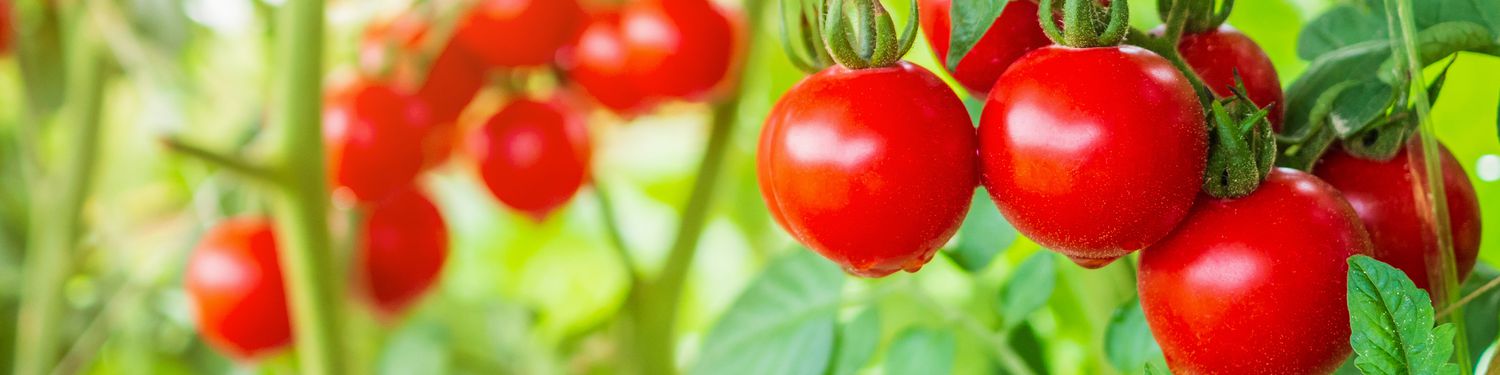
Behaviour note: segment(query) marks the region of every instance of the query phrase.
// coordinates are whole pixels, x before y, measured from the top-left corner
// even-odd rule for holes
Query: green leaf
[[[865,366],[873,356],[878,346],[880,338],[880,317],[878,309],[872,307],[866,309],[849,322],[840,325],[836,347],[837,354],[828,374],[833,375],[847,375],[854,374]]]
[[[1122,373],[1137,373],[1143,371],[1152,361],[1163,357],[1162,351],[1152,335],[1138,299],[1134,299],[1120,307],[1115,311],[1105,332],[1105,353],[1111,365]]]
[[[1466,325],[1469,348],[1479,349],[1490,346],[1500,334],[1500,321],[1495,318],[1500,315],[1500,289],[1492,289],[1482,294],[1477,295],[1471,302],[1464,306],[1464,314]],[[1460,295],[1466,296],[1471,295],[1481,287],[1500,276],[1500,271],[1483,263],[1477,265],[1468,279],[1462,286]],[[1471,356],[1473,361],[1478,362],[1481,356]]]
[[[952,374],[956,351],[956,339],[953,332],[922,327],[912,327],[902,332],[886,351],[885,374]]]
[[[948,55],[946,59],[949,70],[955,70],[959,63],[977,44],[1002,13],[1009,0],[953,0],[951,10],[952,29],[950,35]]]
[[[1018,233],[1003,217],[995,207],[984,188],[976,190],[971,202],[968,215],[958,233],[958,238],[955,245],[948,249],[950,257],[963,269],[970,272],[977,272],[985,269],[1000,252],[1009,247],[1018,239]]]
[[[1044,306],[1052,294],[1056,283],[1057,275],[1054,255],[1051,251],[1039,250],[1018,266],[1001,290],[998,312],[1003,320],[1005,330],[1025,321],[1027,316]]]
[[[1500,4],[1492,0],[1414,0],[1413,5],[1416,26],[1420,29],[1446,22],[1461,21],[1471,22],[1483,25],[1496,32],[1500,32]]]
[[[1031,324],[1021,324],[1012,331],[1007,341],[1021,359],[1034,373],[1041,374],[1048,373],[1045,353],[1047,353],[1047,341],[1040,339],[1036,331]]]
[[[744,291],[709,332],[704,341],[700,356],[690,374],[822,374],[828,368],[834,345],[834,330],[844,276],[838,267],[808,250],[799,250],[777,259]]]
[[[1171,373],[1169,370],[1162,366],[1158,366],[1154,364],[1148,363],[1145,367],[1144,373],[1147,375],[1170,375]]]
[[[1306,72],[1294,82],[1286,91],[1286,121],[1283,130],[1285,134],[1296,134],[1311,122],[1311,111],[1322,94],[1328,90],[1352,77],[1367,77],[1375,75],[1380,66],[1390,55],[1389,43],[1383,40],[1357,43],[1323,55],[1312,62]]]
[[[1383,16],[1370,9],[1350,4],[1345,4],[1334,7],[1316,18],[1305,26],[1298,36],[1297,47],[1298,56],[1306,60],[1313,60],[1322,55],[1361,42],[1373,40],[1384,40],[1387,29]]]
[[[1439,61],[1458,52],[1468,51],[1484,53],[1495,49],[1496,45],[1491,32],[1484,26],[1470,22],[1446,22],[1429,27],[1418,33],[1417,43],[1420,54],[1420,61],[1424,67]],[[1388,83],[1399,83],[1404,80],[1397,80],[1397,74],[1402,72],[1396,68],[1397,62],[1393,56],[1382,64],[1378,72],[1381,80]]]
[[[1454,350],[1453,340],[1456,330],[1450,323],[1434,328],[1434,311],[1427,293],[1414,285],[1402,271],[1367,256],[1357,255],[1349,259],[1347,304],[1350,312],[1351,343],[1356,354],[1355,364],[1364,374],[1458,374],[1459,366],[1447,362]]]
[[[1398,94],[1397,90],[1384,82],[1375,79],[1371,79],[1352,86],[1348,89],[1341,92],[1335,100],[1333,109],[1329,116],[1329,122],[1340,138],[1345,139],[1365,129],[1369,125],[1382,116],[1395,101]]]

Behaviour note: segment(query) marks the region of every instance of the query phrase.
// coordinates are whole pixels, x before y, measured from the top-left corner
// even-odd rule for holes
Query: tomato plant
[[[949,73],[966,88],[972,92],[983,94],[988,92],[1006,69],[1028,52],[1052,44],[1051,40],[1044,34],[1038,21],[1038,9],[1036,4],[1027,0],[1019,0],[1006,3],[1004,10],[978,42],[959,63],[956,69],[949,68]],[[944,66],[948,67],[950,44],[952,0],[920,0],[922,28],[938,59]]]
[[[582,32],[575,51],[573,64],[569,66],[569,77],[598,103],[616,113],[628,116],[647,111],[658,99],[647,94],[638,84],[638,80],[629,65],[630,49],[627,45],[622,32],[621,17],[617,11],[594,15]]]
[[[1349,354],[1350,324],[1345,302],[1347,257],[1372,253],[1369,237],[1355,212],[1335,188],[1309,174],[1291,169],[1276,169],[1252,194],[1238,199],[1202,198],[1175,232],[1141,252],[1139,286],[1141,304],[1152,331],[1174,373],[1332,373]]]
[[[192,300],[199,331],[207,341],[229,356],[244,360],[255,359],[291,345],[292,332],[278,256],[276,239],[268,220],[257,217],[243,217],[223,221],[206,232],[188,261],[183,279],[184,287]]]
[[[1283,121],[1284,97],[1279,77],[1270,59],[1255,41],[1232,27],[1224,25],[1217,28],[1198,32],[1183,33],[1177,48],[1181,55],[1212,91],[1220,97],[1233,96],[1232,89],[1237,83],[1237,77],[1243,83],[1249,97],[1255,105],[1270,110],[1269,119],[1275,129],[1279,130]],[[1164,28],[1157,28],[1156,33],[1162,32]]]
[[[447,257],[448,245],[447,227],[437,207],[421,192],[415,188],[406,188],[373,206],[365,223],[360,249],[361,275],[364,288],[377,310],[388,316],[399,314],[426,292],[439,277]]]
[[[408,184],[416,177],[423,165],[427,141],[433,125],[428,107],[421,99],[381,83],[362,82],[331,94],[324,112],[324,133],[331,178],[336,186],[349,190],[356,199],[363,202],[379,201]]]
[[[585,13],[577,0],[482,0],[475,4],[458,30],[455,36],[469,52],[488,65],[495,67],[525,67],[545,65],[556,58],[559,52],[574,41]]]
[[[360,47],[359,64],[366,74],[374,76],[386,75],[406,92],[414,92],[429,105],[434,120],[440,123],[450,123],[454,121],[483,86],[486,76],[484,69],[463,49],[451,39],[442,44],[439,51],[424,51],[429,42],[431,26],[422,14],[408,13],[389,19],[380,20],[366,27]]]
[[[571,99],[559,97],[548,101],[517,99],[507,104],[484,124],[472,142],[473,153],[479,162],[479,172],[489,190],[499,201],[540,221],[569,200],[588,179],[591,152],[585,119],[572,105]]]
[[[1414,195],[1416,182],[1410,173],[1416,167],[1411,164],[1407,152],[1404,148],[1388,161],[1370,160],[1354,156],[1341,149],[1336,149],[1326,155],[1316,167],[1315,173],[1341,192],[1354,208],[1370,233],[1374,251],[1370,256],[1403,270],[1419,288],[1429,289],[1428,259],[1436,253],[1435,241],[1425,237],[1426,225]],[[1478,200],[1473,186],[1462,167],[1446,147],[1441,147],[1442,171],[1458,279],[1460,284],[1474,268],[1481,237],[1481,227]]]

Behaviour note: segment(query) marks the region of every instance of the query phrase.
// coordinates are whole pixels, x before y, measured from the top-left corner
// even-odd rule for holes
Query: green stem
[[[236,157],[232,156],[175,138],[165,138],[161,140],[164,147],[170,151],[194,158],[244,177],[264,183],[277,183],[279,179],[271,170]]]
[[[967,314],[944,304],[933,298],[913,281],[906,283],[907,290],[925,305],[943,315],[946,319],[959,325],[965,330],[983,340],[992,351],[991,355],[1004,367],[1007,373],[1015,375],[1034,375],[1035,373],[1009,344],[1008,339],[1013,331],[1009,329],[996,333],[991,329]]]
[[[276,65],[282,68],[273,91],[275,114],[271,128],[279,132],[275,165],[285,180],[273,201],[282,266],[287,288],[301,373],[310,374],[344,374],[348,368],[344,356],[349,346],[344,343],[342,273],[335,263],[328,219],[329,194],[325,169],[320,117],[321,107],[322,53],[324,0],[290,0],[282,10],[277,42]]]
[[[36,200],[31,206],[28,247],[18,320],[15,375],[34,375],[48,373],[56,363],[61,320],[66,317],[63,301],[63,286],[71,272],[76,240],[81,230],[82,210],[92,182],[98,148],[104,84],[107,75],[103,58],[84,17],[89,4],[73,4],[70,22],[74,27],[67,44],[65,108],[59,115],[64,129],[73,132],[68,135],[74,142],[57,182],[44,190],[32,191]]]
[[[606,189],[600,182],[597,176],[592,176],[590,179],[600,212],[599,213],[608,238],[633,282],[640,281],[639,269],[633,260],[628,244],[624,237],[617,220],[613,202]]]

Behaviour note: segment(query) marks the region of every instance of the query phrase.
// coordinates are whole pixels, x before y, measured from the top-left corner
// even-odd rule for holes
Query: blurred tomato
[[[188,261],[183,284],[192,301],[200,332],[210,344],[228,356],[241,360],[251,360],[290,346],[293,337],[277,252],[277,245],[269,220],[255,216],[224,221],[207,232]]]
[[[448,239],[446,225],[436,206],[416,188],[406,188],[374,206],[365,224],[361,255],[363,284],[376,309],[386,316],[398,315],[429,289],[441,273],[448,252]]]
[[[979,96],[986,94],[1008,67],[1027,52],[1052,44],[1041,28],[1038,18],[1038,5],[1030,1],[1009,1],[1000,15],[973,48],[959,63],[956,70],[948,70],[951,75],[966,88]],[[939,60],[947,70],[950,45],[952,0],[920,0],[921,27]]]
[[[324,133],[331,178],[334,186],[347,189],[360,202],[377,202],[414,181],[424,163],[424,153],[432,122],[427,106],[422,100],[381,83],[361,82],[342,90],[337,90],[328,98],[324,113]]]
[[[485,71],[461,48],[457,47],[452,39],[435,45],[441,46],[441,50],[429,51],[423,48],[435,44],[427,39],[430,26],[422,14],[408,13],[394,18],[377,21],[366,28],[360,50],[360,66],[367,75],[386,76],[405,91],[414,92],[430,105],[434,120],[441,124],[447,124],[453,122],[483,86],[486,79]]]
[[[520,67],[545,65],[555,59],[559,51],[576,38],[585,14],[576,0],[480,0],[470,11],[457,32],[456,37],[472,55],[494,67]]]
[[[634,73],[640,88],[649,95],[686,100],[702,100],[723,82],[731,67],[737,48],[735,25],[739,23],[731,20],[731,15],[705,0],[655,0],[641,2],[627,6],[621,14],[621,29],[623,41],[627,49],[628,69]]]
[[[590,148],[584,116],[566,99],[556,98],[546,102],[522,98],[509,103],[485,123],[473,143],[474,154],[479,161],[480,174],[489,190],[499,201],[540,221],[569,200],[588,179]]]
[[[603,13],[593,17],[580,36],[569,70],[570,78],[601,105],[620,115],[631,116],[646,111],[655,104],[655,99],[650,97],[637,84],[637,77],[630,69],[628,61],[630,52],[621,30],[620,14],[616,13]]]

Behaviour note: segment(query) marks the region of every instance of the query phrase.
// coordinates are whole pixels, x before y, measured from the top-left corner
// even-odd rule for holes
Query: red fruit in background
[[[558,52],[575,39],[585,13],[576,0],[480,0],[471,9],[456,33],[456,37],[469,53],[489,65],[496,67],[516,67],[539,66],[547,64],[557,57]]]
[[[782,96],[768,117],[760,138],[757,171],[762,196],[776,221],[798,241],[859,276],[878,277],[902,270],[916,272],[958,229],[968,209],[975,186],[975,133],[961,100],[934,74],[908,62],[889,67],[853,70],[836,65],[804,79]]]
[[[206,233],[188,261],[184,277],[184,286],[192,301],[200,332],[210,344],[230,357],[242,360],[251,360],[291,345],[292,334],[287,303],[277,253],[277,244],[269,221],[262,218],[238,218],[221,222]]]
[[[1342,192],[1369,230],[1374,247],[1372,257],[1403,270],[1420,287],[1430,291],[1425,256],[1437,256],[1435,244],[1426,237],[1423,221],[1415,195],[1416,183],[1409,171],[1414,167],[1408,159],[1407,147],[1403,149],[1390,161],[1365,160],[1351,155],[1340,148],[1335,148],[1326,154],[1314,170],[1317,175]],[[1448,207],[1455,259],[1460,284],[1474,268],[1481,238],[1481,225],[1479,205],[1475,190],[1462,167],[1446,147],[1441,147],[1444,189]]]
[[[423,50],[434,41],[426,40],[430,26],[422,14],[410,13],[390,19],[377,21],[366,27],[360,50],[360,66],[366,73],[389,73],[391,80],[408,92],[414,92],[429,104],[434,118],[439,125],[449,125],[454,121],[482,87],[486,80],[485,70],[452,40],[440,43],[441,49],[433,51]],[[436,56],[425,56],[433,52]]]
[[[730,69],[739,44],[735,28],[736,22],[731,20],[730,15],[706,0],[651,0],[628,5],[621,13],[620,28],[623,42],[627,50],[627,67],[638,81],[639,86],[647,95],[689,100],[703,99],[723,82]]]
[[[527,99],[518,99],[506,105],[483,125],[472,146],[485,184],[494,196],[509,207],[525,213],[539,221],[571,199],[586,181],[589,169],[590,148],[584,116],[561,99],[544,102]]]
[[[630,70],[629,61],[631,53],[625,42],[621,29],[620,16],[616,12],[595,15],[582,32],[574,52],[574,62],[569,68],[569,78],[575,82],[598,103],[616,113],[629,116],[648,110],[656,99],[646,94],[638,84],[637,75]]]
[[[365,224],[361,255],[363,267],[363,284],[376,309],[388,316],[398,314],[429,290],[440,274],[447,256],[448,244],[446,225],[439,211],[427,197],[412,187],[396,193],[373,207]]]
[[[960,62],[956,70],[949,70],[950,74],[967,89],[979,95],[987,93],[1008,67],[1027,52],[1053,44],[1041,29],[1038,19],[1038,5],[1030,1],[1017,0],[1008,2],[1001,14],[975,46]],[[946,69],[950,44],[952,0],[921,0],[920,5],[921,26],[939,61]]]
[[[1062,253],[1084,267],[1099,268],[1130,252],[1148,246],[1169,233],[1188,212],[1201,188],[1207,155],[1207,136],[1202,109],[1190,84],[1166,59],[1134,46],[1081,49],[1054,46],[1041,48],[1018,60],[997,82],[983,111],[979,133],[980,177],[1003,215],[1025,236],[1046,247]]]
[[[4,0],[0,0],[0,55],[7,54],[10,50],[12,30],[11,15],[11,5],[9,1]]]
[[[1211,90],[1221,98],[1233,95],[1231,89],[1235,84],[1235,72],[1241,77],[1252,102],[1261,108],[1270,107],[1269,118],[1275,130],[1279,131],[1283,122],[1284,96],[1278,75],[1270,59],[1257,43],[1236,29],[1226,25],[1217,29],[1201,33],[1185,33],[1178,46],[1180,54]],[[1165,29],[1159,28],[1153,32],[1159,34]]]
[[[1371,252],[1370,240],[1354,211],[1333,187],[1304,172],[1278,168],[1254,193],[1240,199],[1218,199],[1205,196],[1172,234],[1142,251],[1138,284],[1143,312],[1173,374],[1330,374],[1350,355],[1350,329],[1346,301],[1347,257]]]
[[[431,133],[432,121],[426,104],[415,96],[402,93],[387,85],[374,83],[359,83],[346,90],[336,92],[329,98],[324,114],[324,132],[332,178],[335,186],[348,189],[360,202],[375,202],[410,184],[423,166],[427,138]]]

